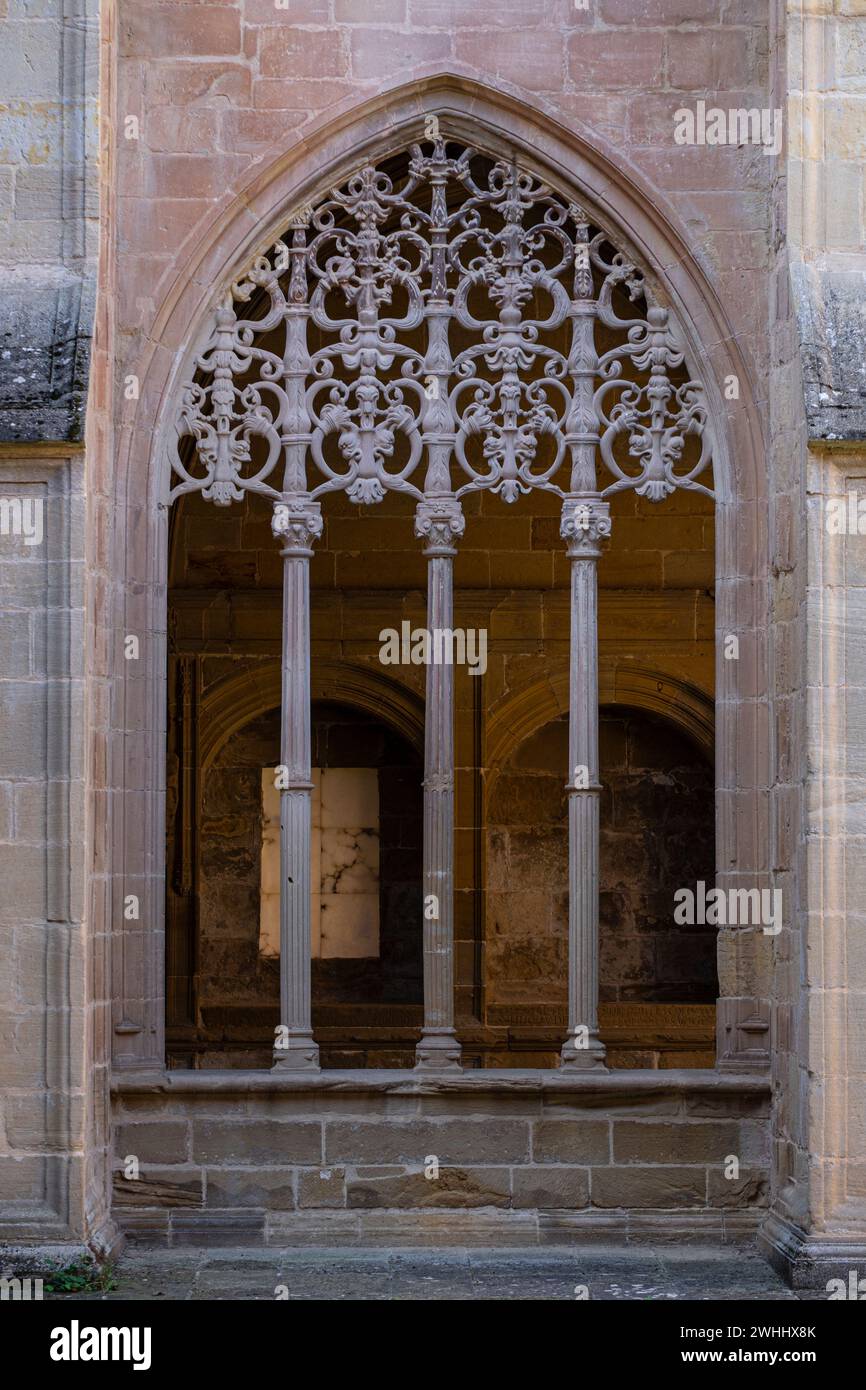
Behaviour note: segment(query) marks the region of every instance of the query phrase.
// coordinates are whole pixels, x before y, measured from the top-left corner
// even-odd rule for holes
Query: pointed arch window
[[[569,760],[569,1023],[562,1064],[576,1068],[605,1065],[597,1028],[599,783],[598,770],[597,562],[611,531],[608,497],[627,488],[658,504],[678,488],[712,493],[710,432],[702,385],[689,373],[677,325],[644,276],[586,211],[519,166],[439,137],[356,173],[290,220],[288,231],[223,294],[178,411],[171,453],[172,499],[193,491],[225,507],[256,491],[273,504],[273,529],[284,559],[282,718],[282,760],[287,772],[280,816],[280,935],[282,1032],[274,1065],[300,1071],[319,1066],[310,1013],[311,887],[311,795],[309,684],[309,558],[322,529],[321,499],[338,490],[358,504],[377,504],[391,490],[409,494],[416,502],[415,530],[428,559],[428,629],[453,628],[452,562],[465,526],[460,500],[471,491],[488,490],[508,505],[538,488],[562,498],[561,532],[571,561],[571,660]],[[422,1069],[454,1069],[461,1064],[453,1017],[453,667],[433,664],[427,667],[424,803],[424,1027],[416,1059]]]

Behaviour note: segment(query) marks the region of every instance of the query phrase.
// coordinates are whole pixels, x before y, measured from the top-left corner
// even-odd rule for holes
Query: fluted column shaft
[[[462,1060],[454,1026],[453,904],[454,811],[454,674],[452,664],[430,660],[426,675],[423,861],[423,937],[424,1015],[422,1034],[416,1053],[416,1066],[423,1070],[459,1070]],[[454,542],[466,525],[458,503],[450,498],[424,500],[417,508],[416,535],[426,540],[425,553],[428,559],[428,630],[431,634],[453,628],[453,558],[456,553]]]
[[[311,875],[312,813],[310,677],[310,599],[309,566],[313,543],[322,533],[320,504],[301,499],[275,505],[273,530],[283,540],[283,647],[282,656],[280,862],[280,971],[281,1026],[274,1047],[274,1066],[285,1070],[314,1071],[319,1069],[318,1048],[313,1039],[311,1015]]]
[[[562,1065],[577,1068],[603,1068],[605,1051],[598,1034],[599,953],[599,805],[597,567],[604,540],[611,534],[608,506],[593,496],[568,498],[564,503],[561,530],[571,562],[570,675],[569,687],[569,779],[567,784],[569,815],[569,949],[568,972],[569,1015],[568,1036],[562,1050]]]

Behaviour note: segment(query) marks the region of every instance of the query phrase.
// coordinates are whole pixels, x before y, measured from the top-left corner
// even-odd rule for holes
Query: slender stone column
[[[416,1068],[427,1071],[460,1070],[461,1052],[454,1028],[453,898],[454,804],[454,707],[453,666],[429,660],[426,678],[423,874],[424,913],[423,918],[424,1019],[422,1035],[416,1051]],[[453,497],[427,498],[417,506],[415,534],[426,541],[425,553],[428,559],[428,591],[427,624],[431,635],[453,627],[453,558],[456,553],[454,542],[463,532],[465,523],[459,503]]]
[[[560,527],[571,563],[570,693],[569,698],[569,936],[569,1032],[561,1053],[561,1065],[573,1068],[603,1068],[605,1051],[598,1034],[599,808],[598,721],[597,564],[611,529],[608,505],[591,494],[566,498]]]
[[[310,625],[309,564],[313,543],[323,532],[320,505],[302,496],[274,505],[273,533],[285,541],[281,551],[284,561],[281,736],[280,899],[280,967],[281,1027],[275,1041],[274,1066],[282,1070],[309,1071],[319,1070],[318,1048],[313,1039],[311,1016],[311,794]]]

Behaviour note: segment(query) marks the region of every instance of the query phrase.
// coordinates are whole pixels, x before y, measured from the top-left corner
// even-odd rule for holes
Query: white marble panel
[[[377,769],[366,768],[312,769],[311,904],[311,948],[313,958],[355,958],[379,955],[379,798]],[[274,785],[274,769],[262,770],[262,833],[260,951],[271,957],[279,956],[279,830],[280,796]]]

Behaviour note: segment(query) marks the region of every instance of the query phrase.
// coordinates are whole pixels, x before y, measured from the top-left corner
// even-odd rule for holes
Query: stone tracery
[[[598,1032],[598,764],[597,563],[611,530],[608,496],[627,488],[656,503],[680,487],[708,493],[712,447],[701,383],[690,378],[671,311],[656,302],[643,275],[575,203],[567,202],[534,174],[442,139],[412,147],[398,168],[367,165],[329,193],[233,285],[215,310],[211,333],[183,393],[170,464],[177,480],[170,499],[195,491],[225,507],[253,491],[271,500],[284,563],[282,760],[291,777],[282,802],[281,998],[286,1045],[274,1064],[302,1071],[319,1065],[310,1018],[310,910],[308,874],[289,870],[308,861],[310,840],[309,559],[321,529],[320,498],[341,490],[355,503],[373,506],[394,490],[417,499],[415,532],[428,556],[428,627],[453,627],[453,557],[465,526],[460,499],[471,491],[491,491],[508,504],[537,488],[562,497],[562,534],[571,564],[571,661],[569,763],[569,1028],[562,1065],[593,1068],[605,1064]],[[424,924],[424,1026],[417,1066],[437,1071],[461,1065],[453,1018],[453,669],[430,664],[427,670],[424,802],[424,899],[436,905]]]
[[[198,468],[177,451],[170,460],[178,480],[170,496],[196,491],[224,506],[253,490],[276,499],[287,493],[345,490],[356,502],[376,503],[389,488],[421,496],[489,488],[509,503],[536,486],[564,495],[598,488],[602,496],[629,486],[656,502],[678,487],[705,490],[711,450],[701,384],[682,375],[684,356],[668,309],[652,303],[644,277],[574,203],[567,203],[532,174],[501,162],[491,163],[467,149],[449,156],[450,143],[440,138],[427,155],[415,144],[400,187],[384,169],[368,165],[334,190],[267,255],[259,257],[218,306],[209,340],[195,361],[197,380],[186,384],[177,438],[192,437]],[[595,480],[596,446],[610,481]],[[691,435],[701,444],[692,461],[684,458]],[[254,300],[263,313],[245,319],[242,307]],[[544,439],[551,440],[550,460],[540,461]],[[622,303],[645,307],[623,318]],[[571,319],[571,343],[557,334]],[[279,351],[265,345],[279,329]],[[470,341],[455,347],[455,329]],[[598,350],[602,333],[616,340]]]

